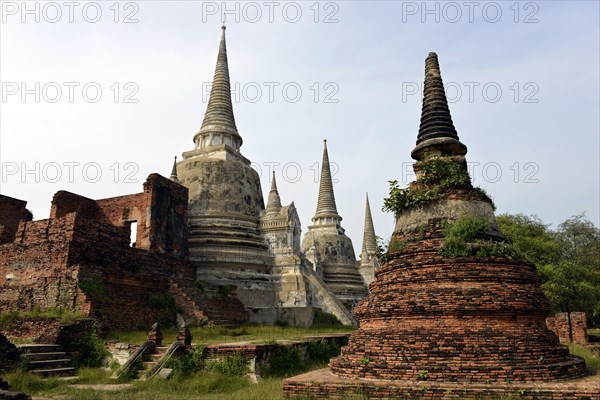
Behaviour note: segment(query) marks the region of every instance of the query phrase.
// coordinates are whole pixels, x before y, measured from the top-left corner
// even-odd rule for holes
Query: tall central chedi
[[[183,153],[183,160],[177,164],[177,176],[180,182],[189,189],[189,245],[190,259],[198,263],[198,278],[211,284],[236,286],[238,297],[250,311],[255,311],[250,316],[251,320],[268,322],[277,318],[274,312],[275,292],[272,271],[272,259],[269,255],[267,245],[260,233],[259,218],[264,209],[264,205],[259,175],[250,165],[250,161],[241,154],[242,138],[238,132],[233,112],[225,36],[225,27],[223,27],[215,72],[209,100],[200,130],[193,136],[194,150]]]

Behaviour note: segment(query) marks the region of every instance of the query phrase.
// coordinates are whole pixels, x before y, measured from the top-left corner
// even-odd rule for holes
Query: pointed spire
[[[464,155],[468,152],[466,146],[460,142],[450,114],[441,76],[437,53],[431,52],[426,59],[425,68],[425,75],[421,121],[417,141],[417,145],[410,155],[416,160],[422,160],[425,152],[431,152],[441,155]]]
[[[207,134],[223,134],[231,137],[238,144],[237,148],[242,145],[242,140],[238,133],[235,121],[232,104],[229,72],[227,54],[225,32],[226,27],[222,25],[222,31],[219,50],[215,70],[210,96],[200,131],[195,135],[194,142],[198,135]]]
[[[175,156],[173,165],[170,177],[171,180],[175,182],[179,182],[178,178],[176,165],[177,163],[177,156]]]
[[[271,185],[271,189],[269,193],[267,205],[266,210],[267,215],[279,213],[282,207],[280,198],[277,187],[275,175],[275,170],[273,173]]]
[[[365,218],[363,240],[363,244],[362,251],[365,252],[365,251],[369,254],[375,254],[377,250],[377,243],[371,211],[369,202],[368,193],[367,193],[366,197]]]
[[[313,221],[320,218],[335,218],[339,224],[342,218],[338,214],[335,199],[331,174],[326,140],[324,140],[324,146],[321,172],[317,208],[315,216],[313,217]]]

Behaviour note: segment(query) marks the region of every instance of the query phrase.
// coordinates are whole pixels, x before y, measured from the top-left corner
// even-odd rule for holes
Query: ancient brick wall
[[[53,197],[50,213],[50,219],[61,218],[73,212],[90,219],[102,220],[104,219],[102,213],[97,204],[96,201],[80,195],[65,191],[58,191]]]
[[[151,174],[148,178],[144,185],[144,193],[149,194],[149,201],[151,219],[152,221],[149,234],[150,238],[150,250],[182,256],[186,256],[188,252],[187,244],[188,240],[188,232],[187,228],[188,218],[188,189],[181,185],[163,177],[157,174]]]
[[[137,222],[137,229],[135,241],[135,247],[142,249],[150,249],[149,229],[150,221],[147,221],[148,212],[147,207],[148,201],[146,192],[136,194],[121,196],[98,200],[96,202],[108,222],[115,226],[125,226],[129,232],[131,222]]]
[[[21,318],[17,318],[13,320],[8,324],[2,327],[2,332],[10,338],[26,339],[36,343],[55,343],[52,341],[46,341],[48,338],[53,336],[59,330],[62,323],[59,317],[51,318],[29,318],[25,319]]]
[[[61,307],[68,309],[74,309],[77,290],[76,273],[68,263],[69,238],[72,236],[75,214],[70,214],[63,218],[52,220],[30,221],[20,223],[15,243],[8,243],[0,246],[0,310],[31,310],[36,305],[43,309],[51,307]]]
[[[585,312],[579,312],[565,313],[563,312],[547,318],[546,323],[549,329],[553,331],[558,337],[561,343],[570,343],[587,344],[587,322]]]
[[[174,254],[180,256],[187,256],[187,213],[188,191],[184,186],[156,174],[151,174],[143,185],[145,190],[141,193],[98,200],[97,205],[108,222],[116,226],[129,226],[133,221],[137,222],[136,248]]]
[[[0,244],[13,242],[19,225],[20,220],[32,220],[32,215],[26,208],[26,201],[16,199],[8,196],[0,195]]]
[[[101,321],[104,329],[148,329],[151,324],[157,321],[167,324],[174,322],[177,307],[188,310],[200,310],[196,314],[217,324],[235,324],[246,319],[247,315],[238,300],[227,298],[209,299],[201,294],[193,284],[196,278],[196,268],[186,260],[187,248],[187,188],[156,174],[148,176],[142,193],[95,201],[66,191],[58,192],[53,199],[50,219],[36,221],[20,220],[11,242],[0,245],[0,311],[43,309],[60,307],[66,310],[80,311]],[[140,245],[135,248],[130,246],[130,228],[127,223],[134,218],[138,221],[138,240]],[[177,293],[171,293],[175,281],[179,283]],[[25,202],[15,203],[24,209]],[[176,300],[172,294],[179,294]]]

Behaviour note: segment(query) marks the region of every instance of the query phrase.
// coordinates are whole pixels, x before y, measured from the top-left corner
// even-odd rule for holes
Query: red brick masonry
[[[361,326],[351,337],[349,345],[342,350],[341,356],[331,361],[331,371],[340,376],[375,379],[485,382],[490,381],[546,381],[581,376],[586,369],[583,360],[569,356],[568,349],[560,344],[556,336],[546,327],[545,319],[550,307],[539,287],[540,281],[534,266],[524,262],[495,257],[442,258],[437,253],[442,243],[442,233],[434,226],[423,240],[409,243],[378,271],[376,281],[371,284],[369,297],[353,310]]]
[[[0,200],[0,213],[3,217],[3,232],[13,232],[10,238],[5,235],[0,246],[0,311],[43,309],[55,307],[82,312],[101,321],[108,328],[131,329],[147,329],[156,320],[174,319],[177,306],[190,323],[199,319],[224,325],[234,325],[247,318],[243,305],[236,299],[216,296],[211,298],[202,294],[195,285],[195,268],[187,259],[187,188],[156,174],[152,174],[147,179],[142,193],[99,200],[93,200],[72,193],[61,191],[54,196],[49,219],[34,221],[23,218],[25,202],[3,196]],[[130,246],[130,226],[131,221],[137,221],[136,248]],[[18,228],[14,229],[16,219]]]
[[[584,378],[573,381],[525,383],[464,383],[448,382],[372,380],[340,377],[335,375],[328,369],[322,369],[284,380],[283,385],[284,399],[320,400],[325,399],[340,400],[357,399],[458,399],[462,400],[501,399],[547,400],[565,399],[582,400],[600,400],[600,380],[597,375]]]
[[[552,317],[547,317],[546,322],[547,326],[558,336],[561,343],[568,343],[587,344],[587,325],[586,314],[583,312],[572,312],[570,313],[559,313]]]

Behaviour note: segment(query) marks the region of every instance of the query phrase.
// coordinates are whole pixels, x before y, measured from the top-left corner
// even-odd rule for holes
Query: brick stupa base
[[[600,399],[600,375],[590,376],[574,380],[565,381],[545,382],[496,383],[491,384],[481,383],[464,383],[436,381],[395,381],[387,380],[347,378],[334,375],[329,369],[325,368],[284,380],[283,385],[284,399],[329,399],[342,400],[377,399],[507,399],[541,400],[560,399],[596,400]]]

